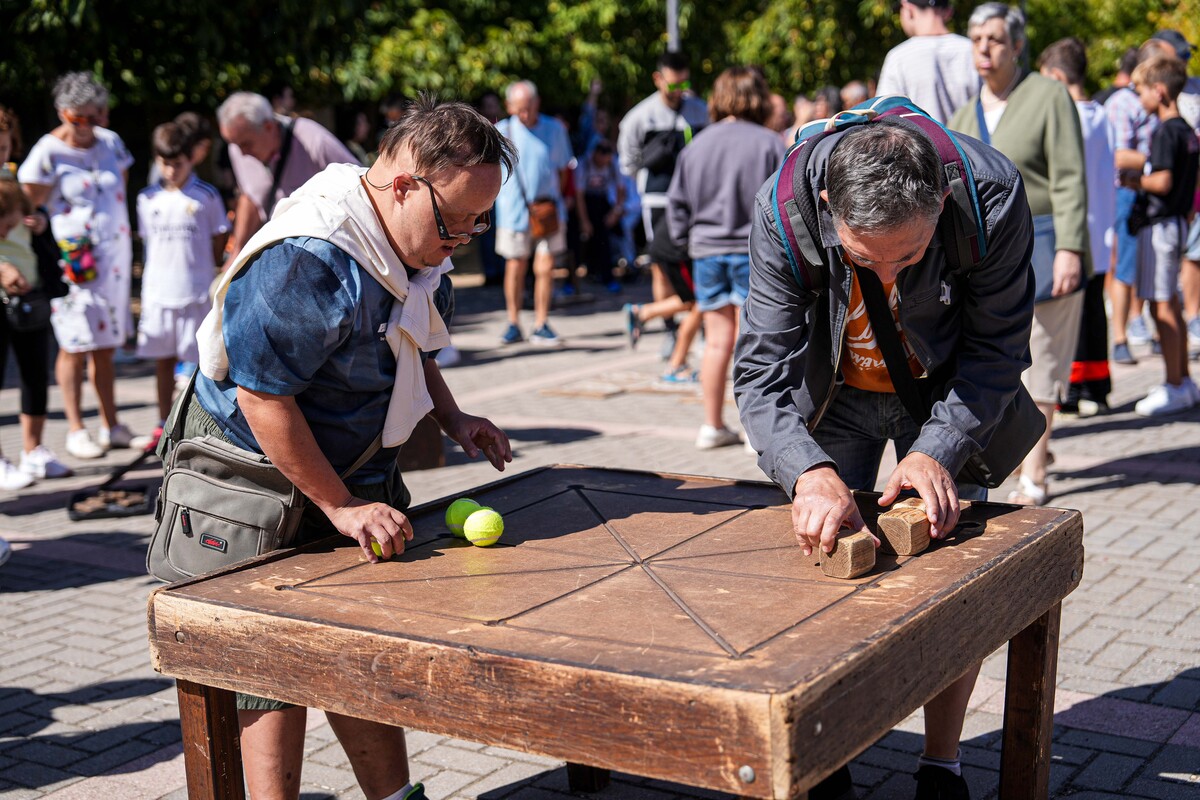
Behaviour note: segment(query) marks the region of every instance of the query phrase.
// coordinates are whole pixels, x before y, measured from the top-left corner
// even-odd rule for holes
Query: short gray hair
[[[1013,45],[1023,47],[1026,42],[1026,18],[1020,9],[1001,2],[986,2],[976,7],[971,14],[968,21],[968,31],[984,24],[993,19],[999,18],[1003,20],[1010,40]]]
[[[525,79],[512,82],[506,87],[505,94],[505,98],[506,102],[511,102],[515,93],[518,88],[525,88],[529,93],[531,98],[539,98],[538,90],[535,84],[530,80]]]
[[[109,98],[108,90],[89,72],[78,71],[64,74],[56,82],[53,91],[55,110],[77,109],[91,104],[102,108],[107,107]]]
[[[232,124],[234,120],[241,119],[255,128],[261,128],[265,123],[274,119],[274,112],[269,100],[262,95],[250,92],[236,92],[228,97],[220,106],[217,111],[218,122],[220,127],[227,127]]]
[[[918,220],[933,221],[940,215],[943,197],[941,158],[928,137],[896,121],[885,119],[871,124],[854,127],[843,135],[831,154],[826,173],[826,186],[830,211],[835,223],[860,233],[874,234],[895,229]]]

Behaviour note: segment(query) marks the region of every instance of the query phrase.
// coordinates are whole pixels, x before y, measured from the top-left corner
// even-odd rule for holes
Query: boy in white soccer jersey
[[[198,362],[196,331],[210,309],[209,288],[222,255],[229,228],[224,205],[217,189],[193,175],[189,138],[174,121],[157,126],[152,135],[152,148],[161,179],[138,194],[137,207],[139,231],[145,245],[144,268],[142,279],[142,309],[138,331],[138,356],[157,360],[156,375],[160,422],[165,420],[171,407],[176,361]],[[161,423],[153,437],[155,445],[162,432]]]

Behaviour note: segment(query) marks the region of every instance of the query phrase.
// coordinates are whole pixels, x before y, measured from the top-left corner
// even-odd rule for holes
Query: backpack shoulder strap
[[[772,191],[772,202],[778,231],[783,242],[785,253],[797,284],[803,289],[815,294],[826,288],[826,269],[824,254],[811,231],[819,230],[817,208],[804,178],[815,144],[830,131],[824,131],[796,143],[788,152],[778,173]]]
[[[973,173],[969,160],[951,133],[941,124],[914,106],[900,106],[883,113],[879,117],[889,117],[910,125],[923,132],[933,143],[942,161],[945,180],[950,190],[950,214],[942,214],[942,231],[948,259],[956,272],[970,271],[982,261],[987,251],[986,237]]]

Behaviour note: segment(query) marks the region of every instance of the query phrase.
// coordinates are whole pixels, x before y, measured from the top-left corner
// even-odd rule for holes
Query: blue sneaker
[[[625,329],[629,339],[631,349],[635,349],[640,339],[643,327],[639,317],[639,306],[627,302],[623,307],[622,311],[625,319]]]
[[[1130,320],[1127,326],[1127,337],[1128,343],[1135,345],[1144,345],[1150,342],[1152,337],[1144,317],[1139,315]]]
[[[518,326],[510,323],[501,338],[502,345],[510,345],[522,342],[524,338]]]
[[[684,385],[685,384],[695,384],[699,382],[698,372],[690,369],[686,364],[680,367],[665,373],[660,377],[661,382],[668,384]]]
[[[544,323],[531,334],[530,343],[535,346],[544,347],[556,347],[561,346],[562,340],[558,336],[550,327],[548,323]]]
[[[1114,363],[1128,365],[1135,365],[1139,362],[1132,354],[1127,343],[1114,343],[1112,358]]]

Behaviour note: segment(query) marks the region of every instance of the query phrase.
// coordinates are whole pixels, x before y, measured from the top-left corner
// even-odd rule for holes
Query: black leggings
[[[32,416],[45,416],[47,412],[51,328],[29,332],[18,332],[9,327],[6,314],[0,308],[0,386],[6,373],[10,343],[16,358],[20,382],[20,412]]]

